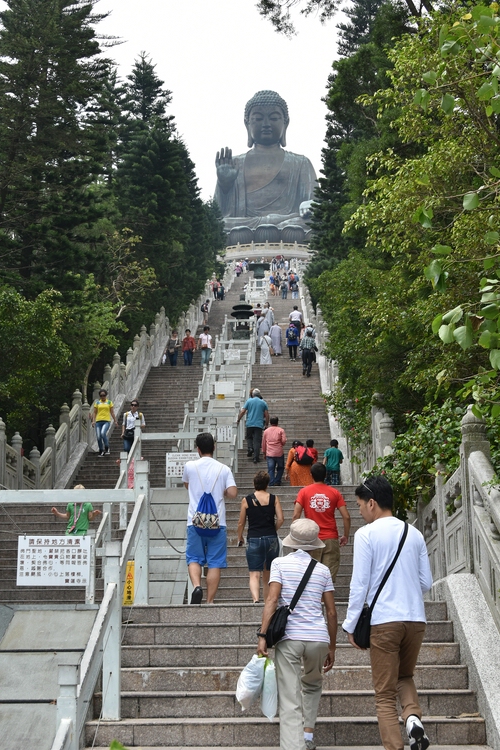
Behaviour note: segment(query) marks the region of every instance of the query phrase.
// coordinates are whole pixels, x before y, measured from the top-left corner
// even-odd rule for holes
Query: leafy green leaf
[[[450,254],[452,252],[452,248],[451,247],[446,245],[437,244],[432,248],[432,252],[436,254],[445,256]]]
[[[432,322],[432,330],[434,334],[437,334],[442,323],[442,314],[438,314],[434,319]]]
[[[415,179],[417,183],[418,184],[428,186],[430,183],[430,179],[429,175],[425,174]]]
[[[484,238],[487,243],[493,245],[493,244],[497,244],[500,239],[500,235],[499,232],[495,231],[491,231],[486,233]]]
[[[483,264],[484,269],[487,270],[491,269],[496,263],[496,258],[492,257],[488,257],[484,259]]]
[[[437,77],[437,73],[433,71],[428,71],[422,75],[422,79],[423,79],[425,83],[433,85],[436,83]]]
[[[447,312],[443,317],[443,323],[453,324],[458,322],[462,318],[463,314],[463,310],[461,306],[457,306],[457,307]]]
[[[492,366],[495,370],[499,370],[500,368],[500,349],[491,349],[490,352],[489,356],[490,362]]]
[[[454,329],[455,327],[453,323],[449,325],[441,325],[439,329],[438,334],[441,340],[446,344],[454,342]]]
[[[455,329],[454,333],[454,337],[463,350],[465,350],[471,347],[473,343],[473,334],[472,325],[469,317],[466,317],[465,321],[465,325],[459,327]]]
[[[491,409],[491,415],[494,419],[498,417],[500,414],[500,403],[494,403]]]
[[[482,347],[486,349],[492,348],[490,346],[492,335],[490,331],[483,331],[478,341],[478,344]]]
[[[489,169],[489,171],[492,176],[499,177],[500,179],[500,169],[496,168],[495,166],[491,166]],[[492,217],[491,217],[489,218],[494,218]]]
[[[443,95],[441,102],[441,107],[445,114],[449,115],[453,113],[455,106],[455,98],[447,93]]]
[[[487,82],[483,83],[481,87],[477,90],[476,95],[480,101],[485,101],[491,99],[496,93],[492,84],[493,83]]]
[[[499,307],[495,304],[490,304],[481,309],[481,315],[488,319],[497,319],[499,312]]]
[[[442,56],[445,57],[449,55],[458,53],[460,49],[460,45],[457,41],[452,39],[447,39],[441,47],[440,50]]]
[[[476,192],[470,192],[464,195],[463,202],[463,208],[466,210],[472,210],[478,207],[479,203],[479,198]]]
[[[476,418],[481,419],[483,418],[483,415],[481,409],[475,404],[474,404],[471,409],[472,412]]]

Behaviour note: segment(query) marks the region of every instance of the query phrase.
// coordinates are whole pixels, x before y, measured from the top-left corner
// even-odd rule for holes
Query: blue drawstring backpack
[[[222,470],[222,465],[209,493],[204,491],[198,503],[196,511],[192,519],[192,524],[196,531],[201,536],[209,537],[217,535],[220,530],[220,521],[215,501],[212,494],[213,490]],[[202,482],[197,467],[196,470],[201,486]]]

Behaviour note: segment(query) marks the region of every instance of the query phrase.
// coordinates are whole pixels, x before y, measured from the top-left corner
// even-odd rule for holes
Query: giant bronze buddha
[[[236,230],[246,230],[248,238],[259,228],[269,227],[270,239],[280,239],[284,229],[283,240],[289,241],[288,237],[300,239],[308,228],[307,222],[316,181],[316,177],[312,163],[306,157],[284,150],[289,119],[287,104],[275,91],[259,91],[246,104],[244,118],[250,150],[244,154],[234,157],[230,148],[221,149],[216,155],[217,182],[215,197],[221,209],[226,228],[232,235],[237,236]]]

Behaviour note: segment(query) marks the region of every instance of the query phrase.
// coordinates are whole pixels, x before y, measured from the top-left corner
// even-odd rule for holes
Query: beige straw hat
[[[325,547],[325,544],[317,537],[320,529],[318,525],[315,521],[305,518],[295,520],[290,527],[290,533],[283,541],[283,546],[289,547],[294,549],[309,550],[317,549]]]

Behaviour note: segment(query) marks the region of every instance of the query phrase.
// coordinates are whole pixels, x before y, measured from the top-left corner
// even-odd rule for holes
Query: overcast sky
[[[129,73],[139,52],[146,51],[157,66],[156,72],[174,96],[169,112],[175,116],[178,130],[190,152],[205,200],[213,195],[215,184],[215,152],[228,145],[237,154],[247,151],[246,132],[243,122],[244,105],[257,90],[274,89],[288,102],[290,121],[287,136],[287,150],[309,156],[318,174],[321,164],[321,151],[324,141],[326,108],[321,99],[325,94],[327,78],[336,55],[337,19],[323,26],[316,17],[301,18],[297,13],[298,35],[289,40],[274,32],[269,22],[262,19],[255,6],[255,0],[100,0],[95,9],[99,12],[111,11],[109,17],[99,25],[100,32],[121,38],[124,43],[110,51],[119,66],[119,73],[123,78]]]

